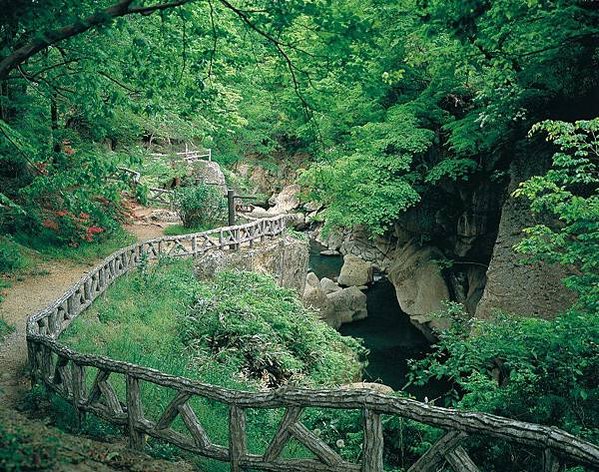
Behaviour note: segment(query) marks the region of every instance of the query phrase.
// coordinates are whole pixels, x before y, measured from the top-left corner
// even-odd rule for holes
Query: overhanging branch
[[[194,0],[180,0],[152,5],[145,7],[132,7],[133,0],[122,0],[105,9],[99,10],[92,15],[59,29],[47,32],[42,37],[37,38],[26,44],[18,48],[6,57],[0,61],[0,79],[6,79],[12,70],[32,56],[46,48],[59,42],[82,33],[92,28],[106,23],[115,18],[133,14],[138,14],[147,15],[154,12],[177,7],[189,3]]]

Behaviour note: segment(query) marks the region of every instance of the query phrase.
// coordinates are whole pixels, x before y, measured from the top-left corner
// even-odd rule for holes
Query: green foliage
[[[12,272],[24,266],[25,262],[17,244],[10,239],[0,237],[0,274],[4,274]]]
[[[223,223],[226,216],[227,203],[224,197],[218,188],[204,184],[195,184],[197,185],[186,187],[180,187],[175,190],[174,199],[176,210],[183,223],[184,228],[201,227],[212,227]]]
[[[575,268],[563,282],[578,295],[577,307],[599,315],[599,171],[597,164],[599,157],[599,118],[589,121],[581,121],[574,123],[547,121],[534,126],[531,133],[546,132],[548,141],[553,142],[559,149],[554,155],[552,168],[544,175],[534,177],[521,184],[514,194],[527,198],[534,213],[552,221],[547,224],[539,224],[526,230],[526,236],[516,248],[536,260],[561,264],[566,267]]]
[[[53,234],[30,235],[26,233],[22,233],[15,235],[15,241],[19,243],[21,247],[21,251],[33,250],[33,254],[40,259],[70,260],[75,262],[91,264],[107,256],[115,251],[131,244],[135,239],[131,234],[122,229],[119,229],[100,241],[84,241],[75,246],[62,246],[56,244],[56,240]]]
[[[229,370],[246,379],[270,388],[285,384],[308,385],[334,385],[354,381],[360,377],[361,367],[356,353],[360,352],[359,344],[351,338],[341,337],[337,332],[318,320],[315,313],[305,308],[294,292],[278,287],[272,278],[249,272],[235,272],[220,272],[213,282],[206,285],[200,293],[200,298],[186,318],[182,335],[183,342],[190,347],[195,366],[201,371],[215,368]]]
[[[454,320],[451,329],[441,333],[436,351],[424,360],[414,363],[413,381],[421,383],[433,378],[448,378],[455,384],[456,390],[450,399],[457,408],[488,412],[530,422],[559,427],[595,443],[599,441],[599,389],[596,380],[599,375],[599,291],[599,205],[597,159],[599,120],[572,122],[547,121],[534,126],[530,134],[544,131],[557,147],[552,166],[546,174],[533,177],[520,185],[514,194],[528,199],[532,211],[546,222],[525,230],[526,237],[517,245],[517,249],[535,260],[561,264],[571,272],[563,282],[578,294],[578,298],[573,307],[552,320],[546,320],[501,314],[490,320],[470,319],[458,304],[450,304],[441,316]],[[498,470],[508,459],[516,457],[519,464],[531,468],[529,453],[502,443],[491,448],[487,443],[475,441],[472,445],[479,460],[490,470]]]
[[[428,379],[445,377],[453,381],[459,393],[453,404],[462,409],[487,412],[526,421],[559,427],[595,443],[599,440],[599,388],[595,380],[599,374],[599,322],[596,315],[573,311],[559,316],[552,321],[508,315],[499,315],[491,320],[472,320],[453,305],[445,315],[454,318],[452,328],[440,334],[436,352],[423,361],[414,364],[417,373],[414,377],[421,382]],[[505,463],[509,449],[500,448],[485,459],[496,464]]]
[[[344,338],[306,309],[291,291],[279,288],[271,278],[249,273],[223,273],[212,283],[200,284],[192,274],[191,260],[163,260],[156,264],[143,263],[138,271],[117,280],[102,300],[98,300],[88,311],[74,321],[60,339],[79,351],[108,356],[159,369],[165,372],[235,389],[252,390],[269,383],[270,368],[277,365],[277,372],[283,372],[287,381],[307,385],[332,385],[353,380],[359,375],[361,368],[358,358],[364,351],[352,338]],[[249,410],[248,415],[248,447],[253,451],[263,451],[275,431],[282,412]],[[197,410],[208,433],[215,441],[226,445],[228,435],[226,416],[229,410],[216,402],[193,400],[193,405]],[[172,392],[147,384],[142,389],[146,416],[153,418],[160,414],[172,399]],[[55,399],[53,405],[56,418],[65,429],[73,428],[74,416],[69,404]],[[111,431],[91,416],[84,426],[86,431],[101,436],[109,435]],[[152,444],[151,452],[157,456],[168,457],[175,452],[161,444]],[[124,398],[125,384],[116,376],[110,379],[120,398]],[[208,470],[227,470],[223,464],[209,463]],[[161,297],[150,297],[147,293],[161,293]],[[286,454],[299,454],[297,447]]]
[[[303,181],[312,191],[310,197],[326,205],[325,218],[330,225],[347,227],[362,226],[374,234],[382,234],[397,218],[403,211],[417,203],[420,198],[414,186],[418,177],[410,171],[413,157],[425,153],[432,142],[432,132],[417,127],[417,122],[400,107],[387,111],[387,121],[380,123],[369,123],[355,130],[353,136],[356,148],[354,153],[346,157],[342,157],[331,163],[324,163],[314,166],[303,175]]]
[[[0,469],[9,472],[44,470],[49,470],[56,464],[57,458],[58,440],[53,437],[42,438],[34,437],[31,434],[19,429],[9,429],[0,423]]]

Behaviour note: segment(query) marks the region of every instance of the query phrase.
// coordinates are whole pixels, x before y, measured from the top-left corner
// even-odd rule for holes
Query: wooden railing
[[[542,452],[538,471],[557,472],[564,462],[580,464],[593,468],[599,464],[599,448],[560,429],[522,422],[484,413],[464,412],[363,389],[339,389],[317,390],[289,388],[266,392],[246,392],[227,389],[171,375],[149,368],[103,357],[78,353],[60,344],[57,338],[115,279],[135,268],[144,260],[165,256],[192,257],[215,248],[232,249],[280,234],[285,230],[285,215],[274,218],[189,235],[159,238],[130,246],[114,253],[84,277],[60,298],[28,319],[27,336],[30,369],[33,383],[40,382],[72,404],[80,416],[90,412],[113,424],[125,427],[132,448],[143,448],[145,435],[157,438],[191,452],[229,463],[233,472],[248,468],[276,472],[305,471],[322,472],[345,471],[378,472],[383,470],[383,427],[381,415],[395,415],[444,429],[447,433],[409,468],[409,472],[433,472],[447,464],[455,471],[478,471],[462,444],[470,434],[518,443]],[[300,421],[302,413],[308,407],[361,410],[363,421],[363,445],[359,463],[349,463]],[[285,413],[263,454],[252,454],[247,449],[246,414],[249,409],[280,409],[285,409]],[[202,425],[202,418],[191,403],[199,398],[220,402],[228,407],[228,445],[215,444]],[[172,400],[157,419],[149,419],[145,414],[140,388],[144,382],[172,392]],[[284,447],[293,438],[314,454],[314,459],[281,458]],[[125,385],[126,395],[120,399],[113,385],[115,381]],[[178,416],[182,419],[183,428],[174,429],[173,423]]]

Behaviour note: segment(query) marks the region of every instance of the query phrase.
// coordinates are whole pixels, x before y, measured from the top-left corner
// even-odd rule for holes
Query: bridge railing
[[[150,436],[203,456],[230,463],[233,472],[247,468],[278,472],[299,471],[327,472],[346,471],[377,472],[383,470],[383,432],[382,415],[395,415],[443,429],[447,433],[409,468],[409,472],[433,472],[447,464],[456,471],[478,471],[462,444],[469,434],[521,444],[542,451],[542,462],[538,470],[556,472],[565,461],[595,467],[599,464],[599,448],[560,429],[522,422],[484,413],[464,412],[363,389],[333,389],[321,390],[288,388],[265,392],[247,392],[232,390],[166,374],[157,370],[109,358],[78,353],[60,344],[57,339],[67,326],[119,277],[136,267],[144,260],[163,256],[192,257],[215,248],[232,249],[280,234],[285,230],[285,215],[184,236],[163,237],[133,245],[115,252],[85,276],[59,299],[28,319],[27,338],[30,369],[33,382],[40,382],[72,404],[80,416],[90,412],[113,424],[125,427],[132,447],[142,449],[145,436]],[[363,433],[362,451],[358,463],[349,463],[301,422],[302,411],[311,407],[362,411]],[[249,452],[247,447],[246,414],[251,409],[284,409],[285,413],[264,451],[259,454]],[[199,398],[219,402],[228,408],[228,444],[217,444],[202,425],[202,416],[193,405]],[[173,398],[156,419],[146,416],[141,388],[142,384],[151,384],[156,388],[170,391]],[[283,450],[292,438],[313,453],[315,459],[283,458]],[[120,397],[114,385],[118,382],[125,385],[125,395]],[[172,426],[179,416],[183,427]]]

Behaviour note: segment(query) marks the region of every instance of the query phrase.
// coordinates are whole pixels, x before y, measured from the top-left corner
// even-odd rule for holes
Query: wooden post
[[[32,389],[36,384],[37,368],[37,356],[36,354],[37,350],[37,346],[31,341],[27,341],[28,357],[28,361],[30,380]]]
[[[81,430],[85,416],[85,414],[80,407],[80,403],[83,403],[85,399],[85,371],[83,366],[74,362],[71,362],[71,375],[73,399],[73,405],[76,411],[77,429]]]
[[[143,417],[143,413],[138,379],[127,374],[126,380],[127,388],[127,415],[128,421],[129,447],[135,450],[141,451],[143,449],[145,437],[144,433],[137,430],[136,425]]]
[[[380,414],[368,409],[364,409],[363,414],[363,420],[364,442],[362,464],[362,472],[375,472],[383,470],[383,431],[381,418]]]
[[[558,472],[563,469],[559,459],[550,449],[547,448],[543,450],[542,460],[543,464],[543,472]]]
[[[227,192],[228,214],[228,226],[234,226],[236,217],[235,212],[235,197],[234,190],[228,190]]]
[[[235,405],[230,405],[229,412],[229,458],[231,465],[231,472],[241,472],[240,461],[245,455],[247,451],[245,425],[245,414],[244,410]]]

